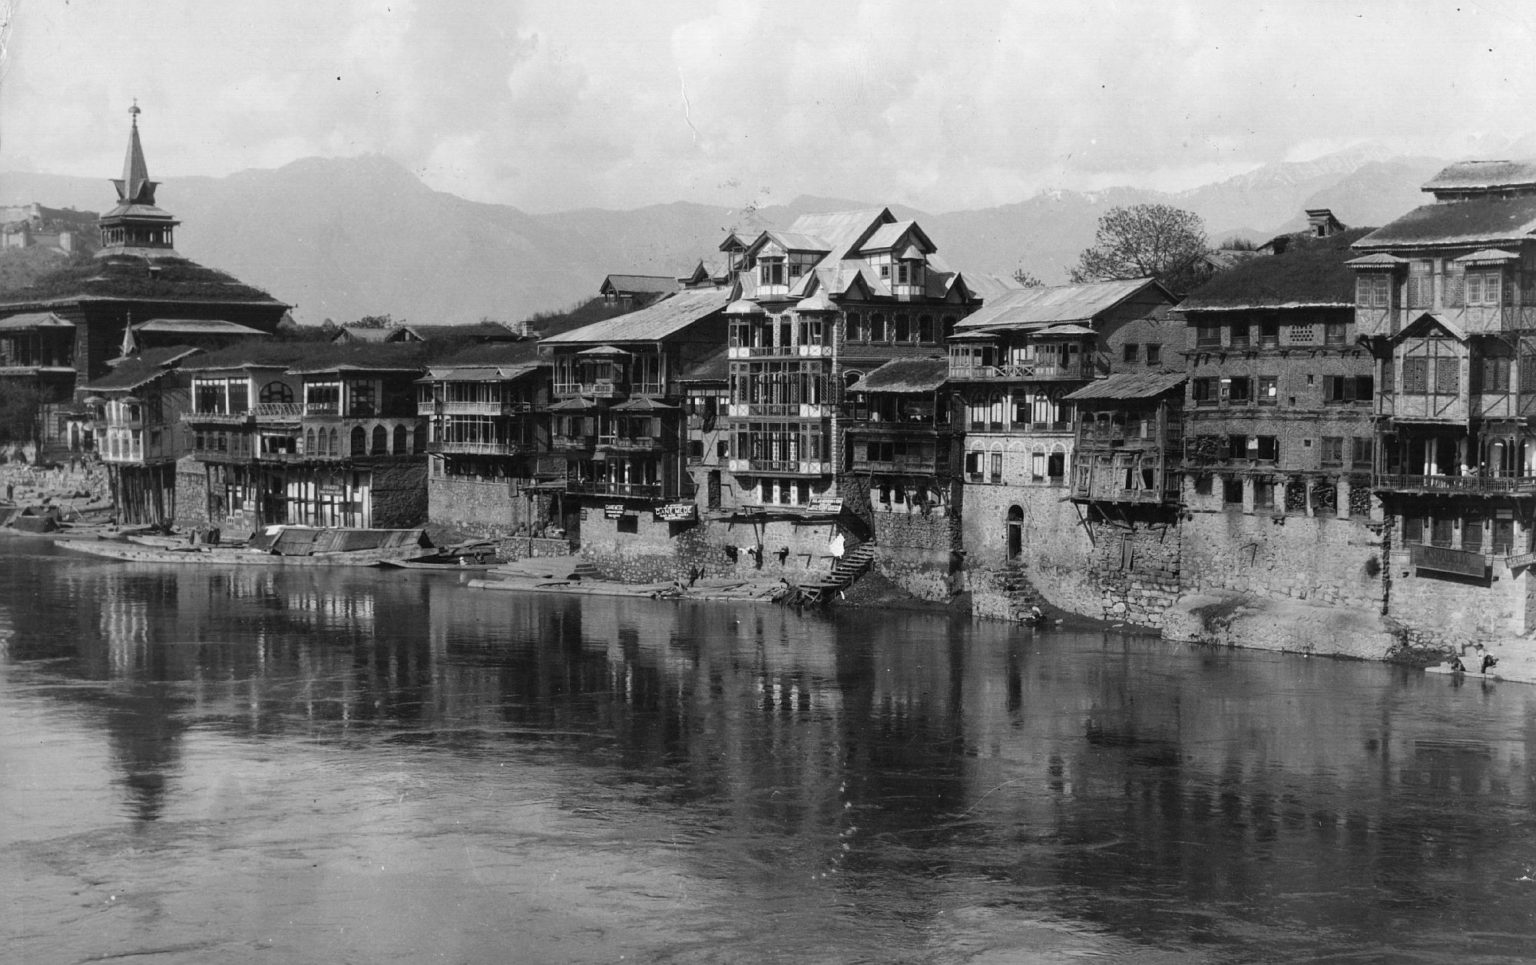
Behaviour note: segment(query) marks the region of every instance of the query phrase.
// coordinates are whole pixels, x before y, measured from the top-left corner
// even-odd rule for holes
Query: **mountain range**
[[[294,317],[305,324],[383,314],[423,324],[460,323],[489,318],[512,321],[566,308],[594,296],[609,273],[681,275],[713,255],[728,229],[751,235],[766,226],[786,226],[802,213],[878,207],[881,201],[800,197],[787,204],[743,210],[680,201],[625,211],[588,209],[533,215],[508,206],[473,202],[429,188],[403,166],[381,155],[346,158],[308,158],[274,169],[249,170],[218,178],[186,176],[165,181],[157,201],[181,220],[176,246],[184,256],[226,271],[294,306]],[[1007,275],[1024,268],[1049,284],[1063,282],[1081,250],[1092,244],[1099,217],[1115,206],[1149,202],[1170,204],[1202,215],[1213,243],[1240,236],[1257,242],[1304,225],[1304,209],[1326,207],[1349,226],[1381,225],[1427,200],[1418,188],[1448,161],[1356,150],[1301,163],[1278,163],[1191,190],[1170,193],[1123,187],[1094,192],[1046,191],[1013,205],[933,214],[891,204],[898,217],[918,219],[950,266],[969,273]],[[116,199],[108,180],[9,172],[0,177],[0,204],[36,203],[105,211]]]

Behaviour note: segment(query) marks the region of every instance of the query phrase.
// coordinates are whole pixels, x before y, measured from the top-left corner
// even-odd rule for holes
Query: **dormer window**
[[[911,280],[911,273],[909,264],[904,261],[897,264],[897,283],[903,285],[910,284]]]
[[[1363,308],[1389,308],[1391,304],[1390,299],[1392,278],[1390,274],[1382,272],[1370,272],[1357,276],[1357,306]]]
[[[786,284],[785,265],[785,257],[781,256],[766,256],[758,258],[759,284],[766,286],[781,286]]]
[[[1501,274],[1498,270],[1484,271],[1469,270],[1465,275],[1465,305],[1470,306],[1498,306],[1500,302]]]

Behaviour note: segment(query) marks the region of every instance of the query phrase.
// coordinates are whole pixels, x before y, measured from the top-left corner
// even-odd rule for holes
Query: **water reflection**
[[[1536,728],[1528,687],[1461,688],[1381,666],[1180,648],[1117,634],[1050,634],[927,616],[845,611],[824,617],[777,608],[478,593],[442,577],[275,569],[185,570],[89,563],[43,553],[0,557],[0,574],[21,591],[0,601],[4,661],[102,730],[130,820],[153,823],[178,792],[186,743],[204,731],[276,748],[302,741],[339,748],[393,746],[405,753],[583,768],[565,800],[574,812],[659,814],[685,844],[672,853],[723,894],[716,913],[746,933],[792,926],[777,947],[814,949],[831,935],[865,947],[884,926],[896,951],[915,941],[942,959],[987,934],[1004,943],[1018,921],[1057,921],[1135,945],[1303,958],[1345,946],[1377,959],[1407,949],[1441,961],[1470,947],[1491,956],[1524,954],[1536,895],[1517,882],[1536,856],[1530,751]],[[733,902],[759,900],[760,921]]]

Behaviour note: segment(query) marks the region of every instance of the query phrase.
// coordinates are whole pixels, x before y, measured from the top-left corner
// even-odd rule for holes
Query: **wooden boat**
[[[478,541],[443,547],[434,553],[413,558],[380,560],[379,565],[391,568],[462,572],[485,571],[498,566],[495,543],[487,541]]]
[[[60,544],[64,549],[131,562],[213,565],[316,566],[376,566],[385,560],[417,558],[431,545],[423,530],[331,530],[301,527],[283,527],[280,533],[263,534],[241,546],[205,545],[153,545],[121,539],[74,539]]]

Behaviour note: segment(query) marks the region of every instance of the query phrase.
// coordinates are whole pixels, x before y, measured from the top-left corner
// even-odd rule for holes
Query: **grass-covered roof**
[[[0,303],[26,303],[83,298],[116,298],[200,302],[237,302],[279,304],[270,294],[240,281],[227,273],[206,267],[181,257],[156,258],[152,261],[136,256],[95,257],[90,255],[79,255],[17,288],[0,292]]]
[[[1250,309],[1355,304],[1354,271],[1346,264],[1359,253],[1351,251],[1351,244],[1375,229],[1354,228],[1323,238],[1295,235],[1281,254],[1259,257],[1218,272],[1188,295],[1178,306],[1181,311]]]

